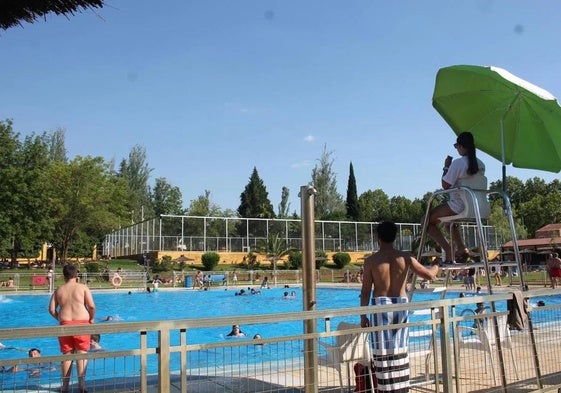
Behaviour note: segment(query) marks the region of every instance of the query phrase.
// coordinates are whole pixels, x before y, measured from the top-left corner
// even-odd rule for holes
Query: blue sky
[[[431,105],[435,76],[440,67],[458,64],[496,65],[561,97],[561,53],[559,49],[561,4],[557,1],[373,1],[303,1],[273,0],[202,1],[168,0],[164,2],[109,0],[102,10],[84,12],[72,17],[56,16],[0,32],[0,119],[13,118],[15,131],[25,134],[65,128],[68,156],[89,155],[122,161],[136,144],[146,148],[153,179],[163,177],[182,190],[186,208],[190,201],[210,189],[212,200],[222,208],[238,209],[239,197],[256,166],[276,211],[283,185],[290,189],[291,211],[300,212],[299,188],[311,181],[311,173],[325,147],[332,153],[340,194],[346,197],[349,163],[353,163],[359,193],[381,188],[390,196],[401,195],[412,199],[439,188],[444,156],[457,154],[452,146],[456,137]],[[506,172],[523,180],[537,176],[551,182],[558,174],[508,167]],[[500,162],[480,152],[490,182],[501,178]]]

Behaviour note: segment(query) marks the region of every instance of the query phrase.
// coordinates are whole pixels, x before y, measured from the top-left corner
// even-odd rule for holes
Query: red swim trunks
[[[91,335],[70,336],[58,337],[59,342],[61,351],[64,354],[69,353],[75,351],[86,351],[86,352],[90,350],[90,343]],[[59,325],[82,325],[89,324],[89,320],[78,320],[74,321],[61,321]]]
[[[553,267],[555,268],[551,268],[550,273],[551,277],[561,277],[561,268],[557,268]]]

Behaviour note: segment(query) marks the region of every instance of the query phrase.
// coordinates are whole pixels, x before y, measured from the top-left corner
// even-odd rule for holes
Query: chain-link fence
[[[102,245],[103,255],[107,257],[121,257],[137,255],[152,252],[172,251],[199,252],[213,251],[226,252],[246,252],[259,249],[271,235],[276,235],[285,241],[288,248],[302,249],[301,229],[301,220],[289,219],[253,219],[222,217],[163,216],[148,220],[114,231],[106,236]],[[365,252],[377,250],[378,246],[374,235],[377,222],[327,221],[315,221],[315,250],[343,252]],[[412,223],[398,223],[399,232],[395,244],[396,248],[403,250],[412,250],[420,231],[420,224]],[[502,243],[492,226],[484,226],[487,249],[499,249]],[[461,230],[467,246],[472,247],[478,246],[475,225],[463,225]]]

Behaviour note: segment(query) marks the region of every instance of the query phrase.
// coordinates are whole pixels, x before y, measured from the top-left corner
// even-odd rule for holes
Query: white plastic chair
[[[485,369],[487,369],[487,356],[489,358],[494,381],[496,382],[495,363],[495,353],[497,349],[497,344],[495,332],[495,328],[493,325],[494,317],[480,319],[481,323],[475,324],[480,327],[475,328],[457,325],[458,333],[458,346],[460,353],[462,349],[471,349],[485,352]],[[516,377],[518,380],[518,375],[517,366],[513,351],[510,334],[508,327],[506,315],[501,315],[496,317],[499,333],[500,343],[502,349],[506,355],[505,349],[509,350],[511,359],[513,364]],[[457,373],[460,374],[460,369]]]
[[[328,364],[336,369],[338,374],[341,392],[344,392],[344,387],[342,373],[342,365],[345,364],[347,372],[347,386],[351,388],[351,369],[350,365],[356,363],[360,363],[368,368],[368,377],[370,380],[370,386],[373,386],[373,380],[371,366],[371,354],[369,338],[369,334],[365,332],[363,333],[356,333],[336,336],[335,345],[331,345],[320,341],[320,345],[324,347],[326,351]],[[341,321],[337,327],[337,331],[352,329],[359,329],[362,327],[358,324],[351,324]]]
[[[428,329],[424,329],[416,330],[411,329],[409,332],[409,338],[420,337],[431,337],[428,346],[426,350],[425,359],[425,380],[429,383],[430,377],[430,371],[431,361],[433,354],[434,348],[434,344],[435,337],[433,337],[433,332],[432,327]],[[416,315],[432,315],[432,309],[419,309],[411,312],[409,316]],[[437,287],[439,288],[434,288],[433,292],[440,292],[446,289],[443,287]],[[434,310],[435,314],[435,318],[440,318],[440,313],[438,309]]]

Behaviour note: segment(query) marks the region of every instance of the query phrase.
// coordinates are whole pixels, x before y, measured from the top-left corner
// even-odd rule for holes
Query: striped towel
[[[397,392],[404,393],[409,391],[409,363],[408,348],[409,330],[406,326],[401,328],[382,330],[384,331],[373,332],[372,346],[373,350],[373,361],[379,392]],[[388,326],[408,322],[408,310],[387,312],[372,314],[371,319],[373,326]],[[375,297],[372,301],[374,305],[386,305],[408,303],[407,297]]]

